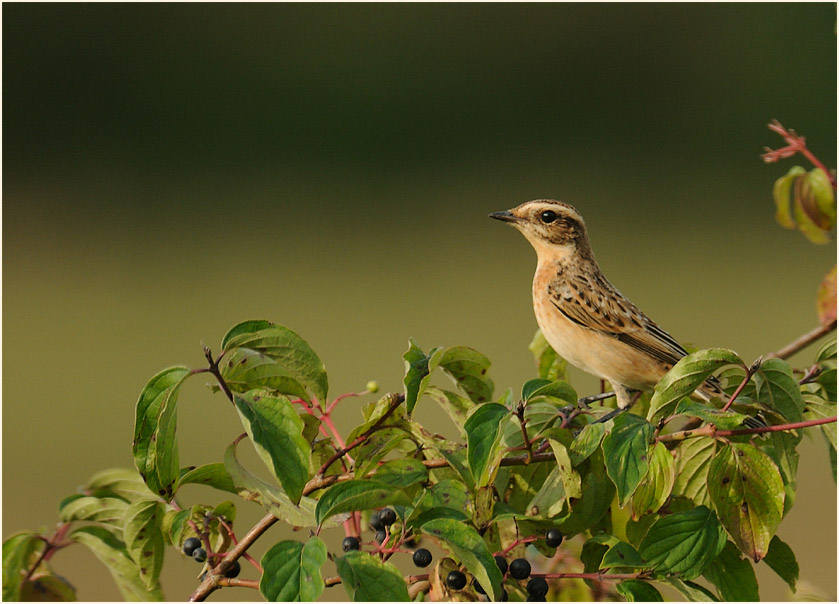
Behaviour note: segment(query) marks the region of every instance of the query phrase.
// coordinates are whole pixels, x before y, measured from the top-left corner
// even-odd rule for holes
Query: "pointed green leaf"
[[[60,506],[59,515],[62,522],[69,522],[75,520],[86,520],[121,525],[129,504],[120,498],[110,497],[77,496],[70,499],[65,499]]]
[[[685,581],[673,576],[665,578],[665,582],[673,587],[686,598],[687,601],[696,602],[715,602],[720,601],[709,590],[696,583],[689,581]]]
[[[804,405],[798,380],[793,376],[791,367],[787,362],[779,358],[771,358],[764,361],[755,375],[758,400],[780,413],[789,422],[801,422]]]
[[[672,490],[673,494],[685,497],[697,505],[710,505],[710,498],[708,494],[707,479],[710,464],[716,450],[715,440],[708,437],[694,437],[681,442],[676,449],[676,455],[675,482]]]
[[[706,403],[702,403],[685,398],[678,403],[675,412],[676,415],[686,415],[698,418],[704,421],[712,424],[722,430],[733,429],[741,425],[749,416],[734,411],[730,409],[725,411],[713,407]]]
[[[111,574],[118,588],[125,599],[131,601],[163,601],[163,597],[158,584],[148,589],[141,576],[140,571],[129,555],[123,542],[116,537],[112,532],[101,526],[83,526],[73,531],[69,536],[71,540],[81,543],[87,546],[92,552],[105,566]]]
[[[710,497],[722,523],[739,549],[757,562],[767,554],[770,541],[782,519],[784,503],[784,489],[779,470],[767,455],[755,447],[741,443],[730,443],[720,448],[710,465],[707,482]]]
[[[637,568],[642,568],[646,566],[637,551],[628,543],[622,541],[618,541],[610,546],[608,550],[604,555],[600,565],[600,569],[607,569],[620,567]]]
[[[182,470],[181,476],[179,480],[179,485],[190,484],[200,484],[213,487],[213,488],[235,494],[239,491],[236,487],[229,473],[225,468],[223,463],[211,463],[200,466]]]
[[[3,560],[2,567],[3,582],[2,587],[2,601],[21,601],[20,593],[24,577],[46,547],[44,540],[38,534],[31,532],[21,532],[11,536],[3,542],[2,551]]]
[[[377,508],[392,504],[408,506],[410,502],[404,492],[393,488],[390,484],[370,479],[364,480],[352,480],[335,484],[327,489],[318,500],[315,513],[317,524],[321,525],[328,518],[340,513]]]
[[[476,350],[465,346],[454,346],[444,349],[439,349],[429,356],[428,366],[430,372],[439,367],[452,378],[469,399],[478,404],[484,403],[492,399],[494,388],[493,382],[486,374],[491,363],[488,358]]]
[[[618,416],[614,421],[614,426],[610,434],[605,437],[602,444],[602,448],[606,464],[607,473],[616,486],[619,498],[619,506],[623,506],[647,474],[649,467],[648,459],[651,439],[654,432],[654,427],[642,418],[627,412]]]
[[[819,212],[812,191],[809,174],[805,174],[796,179],[793,185],[793,199],[792,211],[799,230],[811,242],[817,244],[824,244],[830,241],[829,232],[831,225],[831,220]]]
[[[550,402],[530,402],[525,406],[524,413],[528,435],[531,440],[554,424],[560,418],[557,405]],[[524,439],[518,417],[511,417],[510,421],[504,422],[501,427],[502,433],[502,445],[507,448],[516,448],[524,446]]]
[[[541,331],[537,329],[529,346],[529,350],[533,353],[536,363],[539,377],[550,381],[563,380],[567,378],[566,370],[567,364],[565,360],[556,353],[548,343]]]
[[[578,498],[582,496],[581,483],[581,478],[578,472],[573,467],[568,449],[562,441],[570,440],[570,436],[566,436],[567,430],[559,428],[551,428],[543,434],[548,440],[556,462],[556,469],[562,482],[566,496],[570,498]]]
[[[663,573],[676,573],[686,580],[698,577],[725,546],[725,534],[713,511],[703,506],[699,506],[688,511],[661,517],[648,531],[640,545],[639,554],[657,571]]]
[[[441,541],[478,581],[487,594],[491,594],[493,601],[498,601],[501,596],[502,575],[486,544],[476,530],[469,525],[450,518],[439,518],[425,523],[422,527],[422,532]]]
[[[636,579],[630,579],[619,582],[616,586],[616,591],[629,602],[663,602],[662,596],[655,587],[652,586],[649,582]]]
[[[563,533],[569,537],[591,529],[600,522],[611,506],[615,493],[615,486],[603,467],[603,453],[598,450],[589,460],[588,472],[582,472],[582,497],[578,500],[571,503],[571,513],[567,519],[563,520],[560,527]],[[599,467],[599,471],[592,470],[592,465],[595,461]]]
[[[429,359],[439,348],[433,348],[427,357],[412,338],[409,341],[409,349],[404,353],[403,358],[405,362],[405,375],[403,379],[403,383],[405,387],[405,398],[407,413],[411,414],[417,402],[422,396],[428,381],[428,377],[430,373],[429,364]]]
[[[297,503],[302,495],[303,488],[308,480],[310,448],[302,436],[303,424],[289,400],[282,396],[273,396],[265,391],[255,390],[240,395],[234,393],[234,401],[243,424],[260,458],[278,479],[293,503]]]
[[[126,550],[138,568],[141,580],[147,589],[152,589],[157,585],[163,562],[165,545],[162,530],[162,524],[163,508],[161,503],[150,501],[140,501],[130,505],[125,514],[123,534]]]
[[[677,403],[684,397],[689,395],[711,375],[717,371],[729,365],[736,365],[744,367],[742,360],[732,351],[721,349],[706,349],[691,353],[679,360],[673,368],[669,370],[656,386],[650,404],[650,408],[647,415],[648,421],[655,423],[660,419],[669,415],[673,412]]]
[[[265,321],[257,320],[255,321],[246,321],[235,326],[226,334],[222,342],[223,351],[228,354],[235,349],[247,349],[263,354],[272,360],[291,378],[300,385],[311,395],[321,401],[327,400],[328,380],[324,365],[305,340],[288,328]],[[223,375],[228,364],[223,359],[221,366]],[[309,396],[302,397],[309,401]]]
[[[819,349],[816,355],[816,362],[820,363],[831,360],[836,360],[837,356],[837,338],[834,337],[827,340]]]
[[[524,388],[523,391],[523,397],[525,401],[537,400],[541,398],[552,399],[560,404],[573,405],[577,405],[578,397],[576,391],[566,381],[552,381],[542,385],[528,393],[527,398],[524,398]],[[531,384],[537,380],[532,380],[527,384]]]
[[[310,396],[303,384],[287,369],[279,362],[260,351],[248,348],[235,348],[227,353],[220,364],[220,368],[222,377],[232,392],[237,393],[245,392],[256,389],[267,389],[277,394],[283,394],[309,401]]]
[[[420,460],[409,458],[390,460],[377,469],[373,477],[377,481],[385,483],[397,488],[404,488],[415,484],[424,482],[428,480],[428,470]]]
[[[763,560],[776,574],[788,584],[794,594],[796,590],[796,584],[799,577],[799,567],[794,553],[791,548],[776,535],[771,540],[768,552]]]
[[[391,564],[382,562],[368,553],[357,551],[351,551],[346,554],[335,559],[338,573],[347,592],[351,596],[353,601],[390,602],[410,601],[406,585],[401,573]]]
[[[320,570],[327,558],[327,547],[318,537],[313,537],[305,544],[289,540],[275,544],[263,556],[261,562],[263,573],[259,583],[259,591],[268,601],[303,602],[316,601],[325,588]]]
[[[58,575],[50,573],[44,573],[39,571],[32,575],[29,581],[24,582],[21,587],[20,601],[78,601],[75,589],[67,580]]]
[[[801,166],[793,166],[786,174],[775,181],[773,189],[773,196],[776,207],[776,222],[784,228],[790,229],[794,229],[796,225],[792,217],[791,208],[791,199],[790,195],[793,184],[800,175],[806,172]]]
[[[549,474],[531,501],[527,504],[526,513],[531,516],[536,516],[542,518],[551,518],[559,514],[563,509],[568,496],[565,489],[559,468],[554,466]]]
[[[356,450],[353,455],[356,459],[355,476],[362,477],[374,469],[386,455],[398,447],[402,443],[411,437],[403,428],[392,427],[374,431]],[[352,443],[352,433],[347,441]]]
[[[649,512],[657,512],[670,496],[675,480],[675,461],[671,452],[659,441],[652,449],[649,462],[649,471],[637,488],[632,499],[632,517],[636,519]]]
[[[140,475],[135,469],[114,468],[101,471],[93,475],[83,490],[97,497],[104,497],[111,496],[123,498],[131,502],[141,499],[158,499],[158,496],[150,491]]]
[[[527,402],[533,393],[543,387],[551,384],[551,381],[543,378],[536,378],[528,381],[522,386],[521,397],[521,401]]]
[[[755,602],[760,601],[758,590],[758,585],[753,566],[749,560],[742,558],[738,549],[732,542],[727,541],[724,548],[720,554],[705,571],[704,576],[715,585],[722,600],[727,601]]]
[[[174,367],[165,370],[153,377],[144,388],[136,405],[136,415],[133,448],[135,466],[152,492],[169,501],[174,494],[179,473],[178,450],[175,437],[177,413],[177,398],[180,387],[191,372],[187,367]]]
[[[572,463],[575,467],[579,465],[598,449],[605,434],[606,429],[604,423],[592,423],[586,425],[575,438],[569,448],[569,452]]]
[[[240,464],[236,456],[236,441],[226,449],[224,459],[225,468],[230,475],[237,489],[240,496],[247,500],[256,501],[280,519],[289,524],[296,527],[313,527],[318,525],[315,519],[315,512],[316,502],[308,497],[302,497],[298,505],[294,504],[286,494],[279,487],[264,481],[250,472]]]
[[[467,435],[467,456],[469,467],[478,487],[486,486],[490,484],[500,463],[501,449],[502,424],[509,419],[511,413],[502,405],[495,403],[487,403],[476,408],[464,425]]]
[[[475,403],[468,399],[452,392],[431,386],[425,388],[425,394],[435,400],[451,419],[460,432],[461,437],[465,439],[466,433],[463,426],[471,410],[475,407]]]

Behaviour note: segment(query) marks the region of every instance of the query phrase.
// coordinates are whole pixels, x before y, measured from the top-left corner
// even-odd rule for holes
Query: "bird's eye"
[[[558,217],[558,216],[554,211],[549,210],[541,212],[540,217],[541,221],[546,224],[554,222]]]

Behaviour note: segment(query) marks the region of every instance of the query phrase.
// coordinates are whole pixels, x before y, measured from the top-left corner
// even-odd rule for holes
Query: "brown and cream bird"
[[[605,278],[593,254],[582,216],[569,204],[553,200],[533,200],[507,211],[491,213],[490,217],[507,222],[519,230],[536,250],[538,261],[533,283],[533,306],[538,325],[547,341],[558,354],[580,369],[610,382],[615,391],[619,409],[625,409],[632,403],[632,390],[643,391],[651,390],[671,367],[688,353],[679,343],[624,296]],[[723,395],[719,383],[712,377],[697,390],[696,395],[705,400]]]

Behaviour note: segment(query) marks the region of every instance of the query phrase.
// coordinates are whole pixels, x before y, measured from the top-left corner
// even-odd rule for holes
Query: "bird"
[[[567,203],[549,199],[539,199],[526,202],[512,209],[488,214],[492,218],[506,222],[520,231],[537,252],[537,266],[532,285],[533,307],[538,325],[546,340],[557,353],[573,365],[610,383],[614,390],[619,411],[631,407],[636,391],[651,391],[666,372],[688,353],[673,337],[654,322],[607,280],[594,257],[583,218],[575,208]],[[710,376],[694,393],[697,398],[707,401],[724,394],[719,381]]]

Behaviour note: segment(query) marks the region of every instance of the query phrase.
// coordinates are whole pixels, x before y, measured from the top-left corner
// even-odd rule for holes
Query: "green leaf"
[[[326,400],[328,389],[328,380],[324,365],[305,340],[288,328],[257,319],[256,321],[246,321],[235,326],[224,336],[222,344],[223,351],[228,354],[235,349],[247,349],[263,354],[274,361],[295,381],[304,387],[305,391],[322,402]],[[222,362],[222,374],[227,366],[227,362]],[[308,396],[302,397],[309,401]]]
[[[357,551],[351,551],[346,554],[335,559],[338,573],[347,592],[351,596],[353,601],[387,602],[410,601],[405,582],[400,572],[391,564],[382,562],[368,553]]]
[[[722,430],[733,429],[742,424],[749,416],[730,410],[723,411],[710,406],[710,405],[685,398],[679,402],[675,411],[675,415],[686,415],[698,418],[704,421],[712,424]]]
[[[552,425],[560,418],[557,407],[554,403],[546,402],[529,402],[524,409],[524,416],[527,423],[528,436],[531,440],[536,436],[540,434],[548,427]],[[517,448],[524,445],[524,440],[518,418],[511,417],[510,421],[504,422],[501,427],[502,433],[502,445],[507,448]],[[565,431],[570,435],[570,431]]]
[[[428,382],[428,377],[430,373],[429,364],[429,358],[440,348],[433,348],[427,357],[412,338],[409,341],[409,348],[403,355],[406,371],[403,379],[403,383],[405,387],[405,398],[407,413],[411,414],[417,402],[422,395]]]
[[[835,226],[837,214],[836,202],[834,188],[824,170],[816,168],[807,173],[807,178],[814,203],[814,207],[808,208],[808,212],[814,216],[814,220],[825,230],[830,230]]]
[[[698,584],[688,581],[684,581],[676,577],[671,576],[663,580],[673,587],[686,598],[687,601],[700,602],[715,602],[720,601],[710,591]]]
[[[234,401],[243,424],[260,458],[278,479],[290,499],[296,504],[300,499],[309,476],[309,459],[311,452],[308,442],[302,436],[303,424],[291,403],[286,397],[272,395],[265,391],[254,390],[240,395],[234,393]]]
[[[804,168],[797,166],[793,166],[786,174],[775,181],[773,189],[773,196],[776,207],[776,222],[784,228],[793,229],[797,226],[791,214],[791,200],[790,195],[793,183],[798,176],[805,173]]]
[[[568,496],[566,492],[559,467],[555,465],[541,486],[539,490],[528,504],[526,510],[528,515],[544,518],[551,518],[559,514],[564,507]]]
[[[179,486],[186,484],[199,484],[208,486],[238,495],[238,491],[229,473],[225,468],[223,463],[211,463],[200,466],[184,469],[179,480]]]
[[[788,422],[801,422],[804,405],[798,380],[793,376],[791,367],[787,362],[779,358],[771,358],[764,361],[755,375],[755,379],[757,390],[757,396],[760,402],[779,412]]]
[[[411,437],[402,427],[393,427],[374,431],[357,449],[353,455],[356,459],[355,476],[362,477],[375,468],[380,461],[389,453],[398,447],[402,443]],[[346,442],[352,442],[352,433]]]
[[[715,585],[722,600],[729,601],[755,602],[760,601],[758,590],[758,585],[753,566],[749,560],[742,558],[740,552],[732,542],[727,541],[721,553],[705,571],[704,576]]]
[[[150,499],[157,500],[158,496],[150,491],[137,471],[133,469],[113,468],[101,471],[93,475],[83,490],[97,497],[119,497],[131,502],[141,499]]]
[[[75,589],[67,580],[58,575],[50,573],[43,573],[38,571],[27,581],[21,585],[20,601],[77,601]]]
[[[467,455],[468,463],[477,487],[487,486],[491,483],[499,466],[501,455],[501,447],[502,425],[511,415],[507,408],[497,403],[487,403],[476,408],[464,425],[467,435]]]
[[[602,443],[602,448],[605,460],[607,473],[616,486],[619,498],[619,504],[622,508],[626,502],[647,474],[649,467],[648,457],[650,446],[650,441],[654,432],[654,427],[642,418],[629,413],[625,413],[618,416],[614,421],[614,426],[610,434],[605,437]]]
[[[831,360],[836,360],[837,356],[837,337],[832,338],[827,340],[819,349],[816,355],[816,363],[820,363]]]
[[[662,596],[655,587],[652,586],[649,582],[636,579],[629,579],[617,583],[616,588],[617,592],[629,602],[663,602]]]
[[[563,521],[560,528],[567,537],[592,529],[602,519],[609,509],[615,494],[615,487],[602,465],[603,465],[602,452],[598,452],[589,459],[588,471],[582,473],[582,497],[578,500],[571,503],[571,515]],[[601,467],[599,472],[594,470],[591,464],[596,461]]]
[[[729,365],[737,365],[745,368],[743,362],[734,352],[723,349],[706,349],[691,353],[679,360],[673,368],[669,370],[656,386],[651,400],[647,418],[651,423],[657,423],[659,419],[666,417],[672,413],[676,405],[682,398],[691,394],[711,375],[717,371]]]
[[[521,401],[527,402],[533,393],[545,386],[551,384],[551,381],[543,378],[536,378],[528,381],[522,386],[521,397]]]
[[[687,498],[697,505],[710,505],[711,501],[708,494],[707,481],[708,471],[716,449],[715,439],[707,437],[694,437],[681,442],[676,449],[676,456],[675,481],[672,491],[673,495],[679,495]]]
[[[144,388],[136,405],[136,415],[133,446],[135,466],[152,492],[167,500],[172,499],[179,474],[178,449],[175,437],[177,414],[177,398],[179,390],[185,379],[191,375],[190,369],[185,367],[174,367],[165,370],[153,377]]]
[[[225,468],[230,475],[239,493],[244,499],[258,502],[280,519],[293,526],[300,527],[314,527],[318,525],[315,519],[315,501],[307,497],[302,497],[298,505],[294,504],[286,494],[277,486],[268,483],[255,476],[240,464],[236,456],[236,441],[226,449],[224,459]]]
[[[835,208],[833,220],[820,211],[814,195],[812,173],[822,172],[816,168],[814,171],[800,176],[795,181],[793,185],[794,195],[794,201],[792,211],[799,230],[807,239],[816,244],[824,244],[830,241],[829,232],[835,222]]]
[[[600,447],[601,442],[605,434],[606,429],[604,423],[593,423],[585,425],[569,447],[569,452],[572,463],[575,467],[578,466]]]
[[[373,478],[379,482],[385,483],[397,488],[404,488],[419,483],[427,481],[428,477],[428,470],[420,460],[409,458],[403,458],[389,461],[385,463],[377,469]]]
[[[111,497],[76,496],[64,500],[59,509],[59,516],[62,522],[70,522],[76,520],[84,520],[114,524],[121,526],[127,509],[129,505],[123,499]]]
[[[486,374],[491,363],[488,358],[474,349],[464,346],[455,346],[443,349],[438,349],[429,355],[428,366],[429,373],[439,367],[452,378],[469,399],[478,404],[484,403],[492,399],[494,388],[493,382]]]
[[[21,532],[11,536],[3,542],[2,551],[3,558],[2,569],[3,582],[2,589],[2,601],[19,601],[21,588],[24,577],[43,551],[46,545],[36,532]]]
[[[152,589],[157,585],[162,567],[163,562],[165,545],[162,530],[162,518],[164,510],[161,503],[150,501],[139,501],[130,505],[125,514],[123,534],[126,550],[138,568],[141,580],[147,589]]]
[[[538,328],[529,346],[529,350],[533,353],[536,363],[539,377],[551,381],[567,379],[566,370],[567,364],[565,360],[556,353],[548,343],[541,331]]]
[[[463,426],[471,410],[475,407],[475,403],[470,400],[455,393],[431,386],[425,387],[425,394],[429,396],[436,401],[452,420],[459,431],[461,438],[465,439],[466,433]]]
[[[646,566],[637,551],[628,543],[622,541],[618,541],[610,546],[608,550],[604,555],[599,568],[606,569],[623,567],[634,568],[642,568]]]
[[[632,498],[632,518],[636,519],[649,512],[657,512],[670,496],[675,480],[675,461],[671,453],[663,443],[659,442],[653,447],[650,457],[648,474],[638,486]]]
[[[707,479],[710,498],[724,527],[740,550],[757,562],[766,555],[770,541],[782,519],[784,502],[784,489],[779,470],[767,455],[755,447],[741,443],[729,443],[718,451],[711,463]]]
[[[557,402],[569,405],[576,405],[578,400],[577,392],[566,381],[555,381],[544,383],[537,388],[529,392],[527,397],[524,399],[524,387],[523,390],[523,399],[528,402],[542,398],[552,399]],[[530,384],[535,385],[536,380],[532,380],[525,385]]]
[[[426,523],[421,527],[422,532],[441,541],[477,580],[484,589],[486,593],[491,595],[494,601],[498,601],[501,596],[503,578],[486,544],[476,530],[467,524],[448,518],[439,518]]]
[[[659,518],[648,531],[640,545],[639,554],[657,571],[663,573],[677,573],[683,579],[689,580],[699,576],[725,546],[725,534],[713,511],[703,506],[699,506],[688,511],[677,513]]]
[[[83,526],[73,531],[68,538],[72,540],[86,545],[92,552],[105,566],[111,574],[118,588],[125,599],[131,601],[160,601],[164,599],[158,584],[148,589],[140,574],[140,571],[129,555],[123,542],[116,537],[112,532],[101,526]]]
[[[791,548],[776,535],[772,539],[767,553],[763,560],[778,576],[788,584],[793,593],[796,591],[796,584],[799,577],[799,567],[794,553]]]
[[[562,441],[571,437],[565,437],[567,430],[559,428],[551,428],[543,434],[548,440],[556,461],[556,469],[563,484],[566,496],[570,498],[578,498],[582,496],[581,483],[581,478],[578,472],[574,470],[568,449]]]
[[[318,537],[313,537],[305,544],[289,540],[283,541],[272,546],[263,556],[261,562],[263,573],[259,583],[259,592],[269,601],[290,601],[309,602],[317,600],[325,588],[321,573],[321,569],[327,558],[327,547]]]
[[[837,415],[837,406],[835,401],[827,402],[817,396],[811,395],[805,395],[807,403],[807,410],[804,415],[805,419],[809,420],[833,417]],[[830,422],[832,423],[822,424],[820,427],[831,445],[835,451],[837,447],[837,422]]]
[[[408,506],[410,502],[404,492],[395,489],[389,484],[370,479],[352,480],[335,484],[327,489],[321,496],[317,503],[315,514],[317,524],[321,526],[326,519],[340,513],[377,508],[392,504]]]
[[[309,401],[310,396],[303,384],[298,381],[280,362],[259,351],[248,348],[235,348],[227,353],[220,365],[221,375],[232,392],[245,392],[256,389],[267,389],[276,394],[283,394]]]

